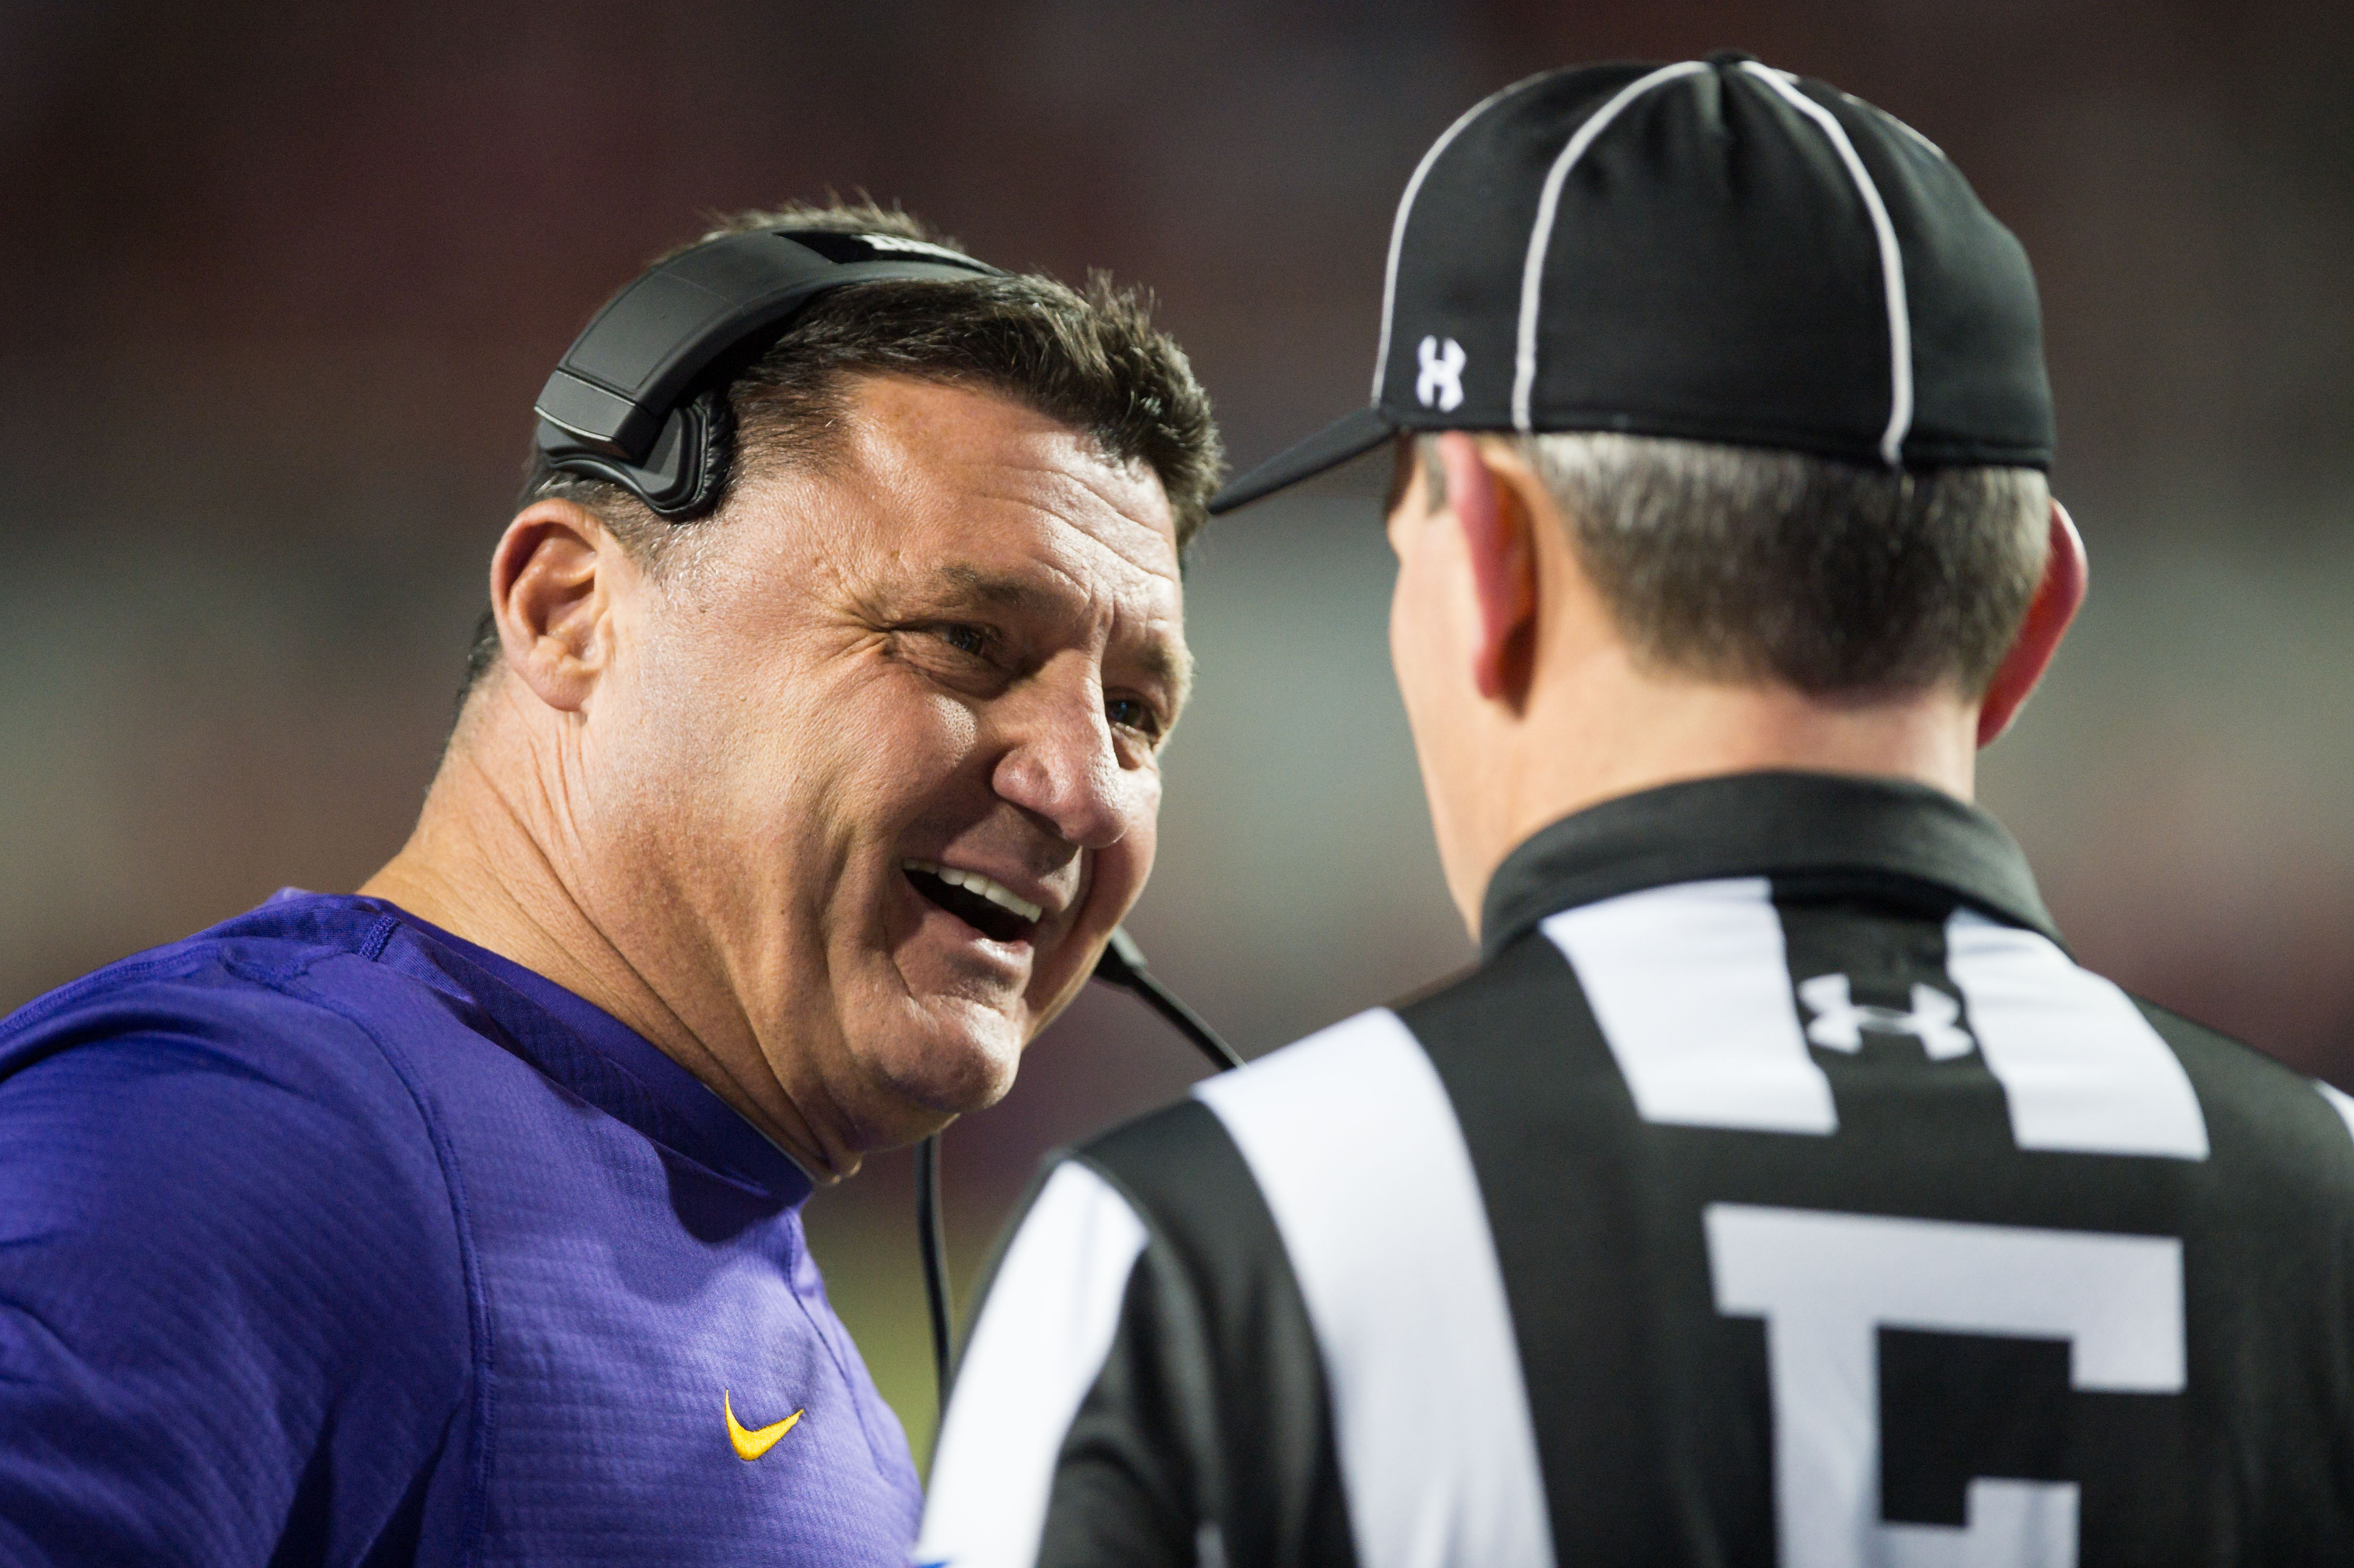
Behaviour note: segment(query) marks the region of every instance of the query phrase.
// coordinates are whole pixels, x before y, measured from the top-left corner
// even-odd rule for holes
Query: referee
[[[1218,511],[1393,441],[1394,652],[1450,886],[1482,948],[1478,968],[1416,1001],[1355,1016],[1052,1165],[1002,1259],[969,1343],[937,1455],[919,1561],[981,1564],[1734,1564],[1913,1568],[2354,1562],[2354,1103],[2076,967],[2006,832],[1970,804],[1974,752],[2016,716],[2084,595],[2083,547],[2045,487],[2053,426],[2028,260],[1935,145],[1833,87],[1728,56],[1551,72],[1498,92],[1443,134],[1407,183],[1390,249],[1373,406],[1235,483]]]

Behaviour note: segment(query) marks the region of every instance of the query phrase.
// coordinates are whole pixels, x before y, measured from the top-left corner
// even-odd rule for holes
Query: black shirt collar
[[[1481,930],[1482,957],[1490,958],[1553,912],[1654,886],[1738,876],[1831,876],[1959,900],[1995,918],[2060,939],[2020,847],[1994,818],[1934,788],[1893,779],[1803,772],[1758,772],[1679,782],[1603,802],[1553,823],[1520,844],[1497,869],[1484,895]]]

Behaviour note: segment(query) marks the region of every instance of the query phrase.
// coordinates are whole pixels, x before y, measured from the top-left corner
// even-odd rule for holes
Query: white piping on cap
[[[1392,338],[1395,288],[1404,236],[1414,202],[1429,170],[1447,147],[1483,112],[1505,98],[1557,74],[1549,70],[1500,89],[1467,110],[1431,144],[1413,171],[1396,212],[1385,267],[1381,327],[1372,388],[1372,401],[1378,405],[1384,385],[1386,364]]]
[[[1909,317],[1901,250],[1882,196],[1837,117],[1794,85],[1794,77],[1745,60],[1741,68],[1771,89],[1821,128],[1845,165],[1867,209],[1875,231],[1882,270],[1888,317],[1893,380],[1890,418],[1879,446],[1882,458],[1891,469],[1902,466],[1902,446],[1913,420],[1914,395]]]
[[[1532,429],[1530,407],[1536,370],[1536,340],[1542,275],[1557,212],[1560,193],[1569,173],[1598,134],[1634,100],[1664,82],[1710,70],[1705,61],[1685,61],[1658,69],[1628,84],[1579,126],[1549,170],[1529,242],[1523,277],[1519,317],[1512,410],[1514,427],[1524,433]]]

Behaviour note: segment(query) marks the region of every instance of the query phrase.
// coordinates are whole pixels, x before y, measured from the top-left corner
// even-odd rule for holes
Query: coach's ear
[[[1445,473],[1447,503],[1461,531],[1472,580],[1479,620],[1473,674],[1480,696],[1519,707],[1532,678],[1535,605],[1535,563],[1530,506],[1520,487],[1520,470],[1499,473],[1472,436],[1448,431],[1438,438],[1439,457]]]
[[[1978,745],[1982,747],[1992,743],[2009,727],[2051,662],[2068,629],[2084,601],[2088,588],[2088,558],[2081,536],[2064,507],[2054,498],[2051,507],[2048,556],[2044,572],[2016,640],[1988,685],[1978,716]]]
[[[491,601],[505,657],[528,689],[552,709],[579,711],[609,662],[612,645],[610,616],[614,576],[628,569],[617,539],[588,511],[567,500],[545,499],[526,507],[511,521],[494,551],[491,572]]]

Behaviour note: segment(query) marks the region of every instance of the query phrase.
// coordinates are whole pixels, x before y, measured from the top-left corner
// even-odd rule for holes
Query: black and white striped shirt
[[[1817,775],[1763,774],[1677,785],[1580,812],[1522,846],[1489,890],[1482,964],[1422,1000],[1356,1016],[1052,1163],[1002,1258],[970,1337],[938,1451],[918,1562],[954,1564],[1462,1565],[1770,1563],[1824,1568],[2354,1562],[2354,1103],[2076,967],[2059,945],[2018,849],[1992,819],[1927,789]]]

